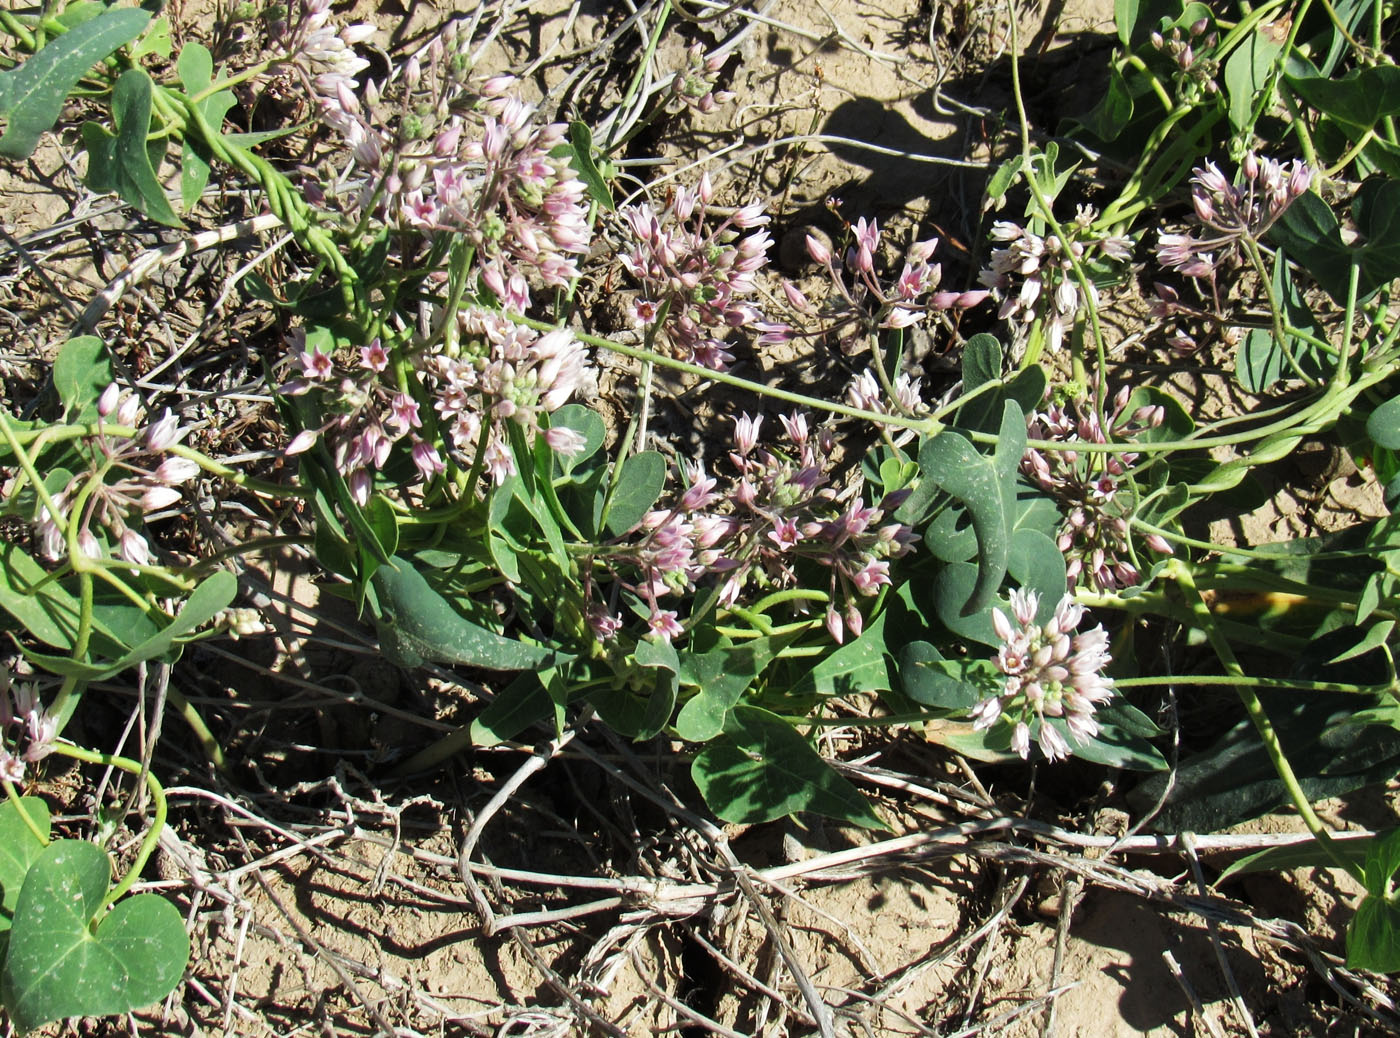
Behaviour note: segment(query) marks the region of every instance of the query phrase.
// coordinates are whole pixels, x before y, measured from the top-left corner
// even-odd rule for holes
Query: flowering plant
[[[747,825],[806,810],[871,828],[884,825],[876,806],[818,750],[820,730],[852,719],[919,728],[963,757],[1002,767],[1069,758],[1150,774],[1168,770],[1160,736],[1179,688],[1233,687],[1272,778],[1252,808],[1291,800],[1328,856],[1366,882],[1371,916],[1393,908],[1386,858],[1361,867],[1338,854],[1307,793],[1337,762],[1294,768],[1258,688],[1348,698],[1321,722],[1348,762],[1396,759],[1352,729],[1396,729],[1394,631],[1400,600],[1394,524],[1386,516],[1298,546],[1211,541],[1212,509],[1239,521],[1262,468],[1288,459],[1305,437],[1332,436],[1391,503],[1400,493],[1400,326],[1390,308],[1398,144],[1361,83],[1312,74],[1294,37],[1256,64],[1263,7],[1228,25],[1190,5],[1154,24],[1127,2],[1108,100],[1079,126],[1083,154],[1104,161],[1093,193],[1022,125],[1019,151],[990,178],[987,209],[1023,199],[1024,215],[991,220],[961,278],[940,241],[917,229],[896,247],[884,214],[830,215],[839,246],[804,234],[809,276],[801,285],[771,269],[773,200],[744,197],[717,169],[622,195],[637,125],[710,112],[733,98],[718,86],[725,58],[693,47],[650,95],[640,74],[624,99],[653,111],[597,148],[584,122],[563,123],[526,80],[486,67],[469,21],[454,22],[388,69],[372,61],[370,25],[337,26],[327,0],[299,0],[265,20],[264,53],[220,56],[191,41],[164,63],[146,11],[117,5],[70,20],[0,14],[20,58],[0,74],[1,156],[27,156],[77,86],[112,112],[83,126],[87,183],[172,231],[194,217],[208,184],[252,192],[267,210],[237,232],[285,231],[278,273],[262,255],[230,282],[276,331],[254,399],[270,448],[228,456],[214,393],[158,392],[98,337],[71,337],[52,362],[52,392],[28,410],[0,408],[0,509],[25,532],[0,549],[0,605],[23,658],[0,700],[0,832],[26,849],[0,883],[39,906],[15,922],[0,992],[19,1027],[157,1002],[178,983],[189,949],[171,903],[125,896],[156,845],[166,805],[149,765],[79,747],[64,735],[88,688],[127,672],[169,667],[202,640],[256,637],[264,618],[234,563],[259,549],[293,544],[309,552],[325,590],[352,603],[389,662],[409,672],[430,664],[474,690],[471,718],[434,742],[375,747],[366,767],[401,778],[439,767],[469,742],[482,747],[585,717],[629,738],[684,744],[695,789],[715,817]],[[1183,329],[1144,328],[1115,345],[1099,320],[1143,271],[1156,283],[1155,316],[1211,327],[1233,348],[1239,388],[1267,396],[1254,413],[1207,417],[1170,386],[1133,385],[1113,351],[1194,346]],[[54,754],[131,773],[156,805],[133,862],[115,885],[104,853],[50,838],[48,810],[20,793]],[[149,979],[124,962],[120,997],[97,1005],[71,996],[61,963],[45,973],[45,912],[65,885],[91,890],[67,936],[84,943],[131,916],[155,947]],[[245,84],[316,116],[293,161],[270,134],[225,129]],[[737,396],[706,400],[694,443],[651,429],[656,370]],[[745,375],[777,350],[830,343],[841,377],[803,393]],[[1215,654],[1178,673],[1143,646],[1183,627]],[[618,342],[590,332],[591,303],[619,290],[634,334]],[[1274,102],[1309,111],[1287,163],[1288,141],[1254,139]],[[211,541],[209,514],[234,499],[267,536]],[[167,694],[215,766],[226,765],[221,738],[173,685]],[[1356,938],[1357,965],[1400,970],[1384,921]],[[1366,165],[1344,226],[1317,188]],[[951,375],[912,371],[905,334],[935,338]],[[621,380],[626,418],[605,422],[597,402],[604,375]],[[1147,777],[1163,816],[1195,820],[1194,806]],[[1290,617],[1262,628],[1231,613],[1260,598]],[[160,171],[179,152],[181,198],[167,197]],[[1279,715],[1306,730],[1316,717],[1290,707]],[[1299,662],[1281,674],[1275,641]],[[1305,563],[1347,559],[1335,574]]]

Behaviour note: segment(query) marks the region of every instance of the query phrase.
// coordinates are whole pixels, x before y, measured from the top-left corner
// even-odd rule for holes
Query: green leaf
[[[170,36],[170,23],[168,18],[162,16],[156,19],[131,49],[129,55],[132,62],[137,63],[141,58],[154,54],[167,59],[172,52],[172,44]]]
[[[795,695],[843,696],[864,692],[876,692],[889,690],[891,683],[886,657],[885,625],[887,614],[882,612],[874,621],[868,623],[858,638],[843,645],[826,656],[795,683],[792,690]]]
[[[1242,386],[1252,393],[1263,393],[1281,379],[1296,377],[1292,366],[1288,364],[1284,351],[1275,341],[1269,329],[1253,329],[1248,333],[1237,354],[1236,374]],[[1281,255],[1274,269],[1274,296],[1281,301],[1285,321],[1293,327],[1320,337],[1325,336],[1304,300],[1287,264]],[[1313,377],[1326,376],[1326,362],[1317,349],[1300,337],[1288,337],[1286,344],[1287,350],[1299,367]]]
[[[376,621],[383,649],[392,661],[406,668],[416,667],[426,660],[467,664],[491,670],[512,671],[534,669],[561,663],[571,658],[546,648],[503,637],[471,621],[453,609],[449,602],[430,586],[409,560],[396,556],[374,574],[373,583],[378,593],[382,614]]]
[[[1385,118],[1400,114],[1400,68],[1393,65],[1379,65],[1352,71],[1343,77],[1309,77],[1285,76],[1289,86],[1307,103],[1342,124],[1358,139]]]
[[[0,156],[15,159],[25,159],[34,151],[40,135],[52,127],[61,113],[70,91],[92,66],[138,36],[151,18],[150,12],[132,8],[121,8],[107,11],[55,38],[21,65],[0,75],[0,116],[10,120],[0,141]]]
[[[64,408],[66,420],[76,423],[94,421],[97,417],[97,404],[102,391],[115,380],[110,355],[101,340],[94,336],[78,336],[66,342],[55,359],[52,374],[55,389]]]
[[[1270,238],[1285,249],[1334,300],[1344,304],[1348,293],[1351,263],[1359,263],[1358,300],[1365,300],[1400,275],[1400,183],[1383,177],[1366,180],[1352,201],[1352,217],[1360,239],[1351,247],[1344,243],[1336,216],[1325,202],[1311,191],[1296,199],[1270,231]]]
[[[182,145],[181,170],[181,192],[183,205],[188,210],[198,202],[209,179],[211,168],[204,144],[191,135],[186,135]],[[196,42],[187,42],[177,58],[177,72],[186,93],[193,96],[202,93],[212,85],[213,59],[207,48]],[[229,111],[237,101],[231,90],[220,90],[198,104],[207,123],[216,130],[221,128]]]
[[[677,698],[678,682],[675,672],[662,668],[649,668],[650,686],[638,689],[627,688],[609,689],[589,694],[588,700],[603,721],[612,729],[629,738],[640,741],[653,738],[669,723]]]
[[[658,499],[664,486],[667,466],[664,457],[656,451],[646,451],[630,456],[624,461],[616,487],[608,504],[606,527],[613,535],[621,536],[637,525]]]
[[[1013,532],[1011,549],[1008,559],[1008,571],[1021,587],[1039,592],[1042,611],[1052,611],[1064,594],[1067,583],[1066,566],[1064,556],[1050,536],[1038,529],[1018,528]]]
[[[1193,431],[1195,427],[1193,419],[1176,396],[1153,386],[1139,386],[1131,395],[1124,411],[1129,414],[1144,406],[1161,406],[1164,412],[1161,425],[1149,427],[1134,437],[1136,441],[1145,443],[1183,439]]]
[[[576,120],[570,124],[570,163],[585,185],[591,198],[601,207],[609,211],[614,211],[616,207],[605,180],[593,159],[594,148],[591,131],[586,123]]]
[[[954,431],[946,431],[924,442],[918,455],[923,479],[932,481],[967,507],[978,543],[979,557],[977,582],[964,607],[964,616],[979,612],[991,602],[1006,573],[1011,549],[1011,526],[1016,500],[1016,477],[1026,441],[1025,418],[1019,406],[1009,399],[1004,405],[1000,432],[994,454],[989,457],[980,454],[968,439]]]
[[[682,678],[687,685],[698,686],[700,691],[683,706],[676,720],[676,731],[680,738],[690,742],[705,742],[717,736],[724,726],[727,715],[781,647],[791,639],[780,641],[769,638],[758,638],[735,645],[722,645],[701,654],[684,653],[681,662]]]
[[[471,744],[483,747],[491,747],[514,737],[534,724],[550,716],[554,711],[554,703],[535,671],[526,671],[512,680],[470,725]]]
[[[111,865],[106,853],[90,842],[65,840],[51,843],[30,868],[18,900],[3,971],[3,1003],[17,1029],[26,1032],[51,1021],[74,1016],[105,1016],[127,1012],[160,1001],[178,985],[188,961],[189,945],[181,915],[173,904],[151,893],[125,899],[98,921],[108,888]]]
[[[112,107],[116,133],[112,134],[97,123],[90,122],[83,124],[82,133],[89,156],[87,186],[96,192],[113,191],[134,208],[158,222],[174,227],[184,226],[170,204],[156,172],[165,146],[163,140],[148,142],[154,83],[144,70],[135,67],[123,73],[114,87]]]
[[[699,752],[692,765],[692,776],[705,801],[720,819],[740,825],[768,821],[806,810],[869,828],[887,828],[857,789],[828,765],[804,738],[779,716],[755,707],[738,706],[724,732]]]
[[[568,428],[580,434],[584,440],[584,447],[572,456],[556,455],[558,468],[563,475],[569,475],[596,453],[604,442],[605,430],[602,418],[594,411],[581,405],[571,403],[561,407],[549,416],[549,427],[554,428]]]
[[[7,798],[0,806],[0,932],[10,930],[24,880],[34,862],[41,856],[45,846],[34,834],[19,815],[21,807],[40,832],[47,837],[51,828],[49,808],[45,801],[37,797],[26,796],[20,798],[19,805]]]
[[[922,705],[952,712],[970,709],[985,699],[1000,692],[994,665],[988,660],[947,660],[930,642],[916,641],[905,645],[899,654],[899,674],[903,692],[912,700]]]
[[[1000,202],[1023,169],[1023,156],[1017,156],[1002,163],[990,177],[985,188],[985,196],[991,202]]]
[[[1388,898],[1391,893],[1391,881],[1400,867],[1400,828],[1368,842],[1363,870],[1366,887],[1369,893],[1377,897]]]
[[[991,606],[977,610],[970,607],[982,579],[979,567],[968,562],[954,562],[943,567],[934,578],[934,609],[940,621],[953,633],[986,645],[1000,644],[991,619]]]
[[[1283,44],[1267,32],[1254,31],[1248,34],[1231,53],[1224,65],[1223,80],[1228,102],[1228,112],[1231,124],[1236,133],[1242,133],[1253,129],[1257,94],[1269,85],[1271,74]]]
[[[1372,896],[1366,896],[1358,907],[1347,932],[1347,967],[1354,969],[1364,969],[1379,973],[1391,973],[1400,971],[1400,907],[1388,901]]]
[[[1134,101],[1130,88],[1116,65],[1110,65],[1105,94],[1088,114],[1076,120],[1100,141],[1107,143],[1116,140],[1132,120],[1134,113]]]
[[[1115,768],[1143,771],[1166,771],[1169,765],[1159,750],[1143,737],[1113,723],[1106,710],[1100,710],[1097,715],[1100,733],[1081,744],[1076,740],[1063,720],[1056,718],[1041,723],[1052,723],[1071,747],[1073,755],[1077,758]]]
[[[1262,871],[1283,871],[1298,868],[1333,867],[1336,861],[1314,838],[1300,843],[1270,848],[1247,855],[1230,864],[1212,884],[1217,887],[1233,876]],[[1335,851],[1343,860],[1361,865],[1374,838],[1369,836],[1363,839],[1345,839],[1332,841]]]
[[[49,574],[41,565],[15,544],[0,545],[0,606],[22,625],[34,638],[56,648],[67,649],[72,648],[78,625],[79,601],[54,580],[39,586]]]
[[[26,658],[57,674],[76,677],[89,682],[105,680],[141,662],[168,655],[176,646],[177,640],[195,631],[232,603],[237,591],[237,579],[228,571],[220,571],[211,575],[198,585],[169,624],[113,662],[98,664],[26,651]]]
[[[1391,450],[1400,450],[1400,395],[1383,403],[1375,409],[1367,419],[1366,430],[1373,443]]]
[[[965,345],[962,360],[963,382],[963,392],[967,393],[988,382],[1001,378],[1003,359],[1001,345],[995,337],[987,333],[978,333],[970,338]]]

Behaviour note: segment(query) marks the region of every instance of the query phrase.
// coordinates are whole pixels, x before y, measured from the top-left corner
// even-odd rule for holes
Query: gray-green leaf
[[[0,115],[9,119],[5,133],[0,138],[0,156],[21,160],[33,153],[40,136],[54,125],[71,90],[92,66],[138,36],[151,18],[150,12],[134,8],[123,8],[108,11],[79,25],[53,40],[19,66],[0,75]]]

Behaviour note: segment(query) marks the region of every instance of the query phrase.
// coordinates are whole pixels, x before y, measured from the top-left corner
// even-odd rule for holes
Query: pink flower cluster
[[[95,525],[119,558],[140,566],[151,562],[151,546],[141,530],[146,516],[169,507],[182,499],[179,487],[197,476],[200,468],[194,461],[168,453],[189,433],[168,409],[157,419],[137,429],[142,406],[138,397],[120,391],[115,382],[106,388],[99,399],[98,412],[101,419],[115,418],[116,426],[135,430],[135,435],[101,432],[83,443],[89,454],[90,469],[75,474],[63,489],[51,495],[56,515],[41,503],[36,530],[43,554],[54,560],[67,558],[71,508],[79,507],[77,543],[78,551],[92,559],[105,558],[109,549],[94,531]]]
[[[342,85],[351,88],[358,86],[356,78],[370,63],[353,52],[354,46],[369,39],[376,29],[366,22],[337,29],[331,22],[331,0],[289,0],[286,18],[272,23],[269,27],[271,50],[278,63],[294,67],[308,80],[317,93],[333,97]]]
[[[734,471],[723,494],[699,465],[687,470],[687,487],[670,508],[654,510],[606,560],[616,578],[616,589],[631,591],[647,605],[651,630],[668,641],[683,630],[676,612],[662,607],[663,599],[692,591],[700,580],[712,576],[719,582],[718,601],[723,606],[735,605],[750,588],[765,592],[813,584],[799,572],[812,565],[829,571],[829,602],[824,624],[838,643],[848,630],[858,637],[864,626],[859,600],[875,595],[890,582],[889,559],[906,553],[917,538],[909,528],[889,518],[906,495],[892,495],[873,507],[861,503],[856,487],[842,494],[828,486],[833,437],[828,429],[812,434],[804,415],[780,415],[785,444],[768,448],[759,445],[763,416],[735,419],[734,445],[728,459]],[[589,612],[594,631],[602,640],[613,636],[621,622],[599,604]]]
[[[876,273],[882,235],[876,220],[861,218],[852,227],[853,240],[841,264],[826,243],[808,234],[805,248],[813,261],[824,267],[834,291],[819,310],[791,283],[784,282],[784,293],[799,313],[819,319],[822,334],[836,334],[844,353],[855,353],[877,329],[899,329],[918,324],[943,311],[968,308],[984,301],[989,293],[984,290],[959,291],[941,290],[942,265],[930,261],[939,241],[935,238],[912,243],[906,252],[900,273],[887,283]]]
[[[484,468],[498,485],[516,471],[509,435],[511,424],[525,431],[528,443],[541,431],[540,416],[557,410],[594,377],[584,348],[568,329],[556,329],[543,333],[513,323],[499,313],[471,308],[458,315],[463,337],[458,356],[436,355],[423,363],[434,390],[434,408],[444,423],[446,437],[470,459],[482,448]],[[545,430],[542,435],[552,449],[567,456],[578,452],[583,446],[582,436],[569,428],[559,427]]]
[[[720,371],[734,359],[726,340],[732,330],[747,329],[757,333],[758,346],[784,341],[788,331],[784,324],[768,321],[750,299],[756,292],[755,274],[766,265],[772,240],[765,228],[770,219],[758,204],[745,205],[708,228],[706,219],[714,191],[707,173],[695,190],[679,187],[659,214],[648,204],[624,207],[620,212],[625,241],[620,259],[625,270],[638,284],[639,294],[631,308],[633,323],[655,341],[664,342],[674,357]]]
[[[0,781],[18,783],[25,779],[26,763],[35,763],[53,752],[52,745],[57,737],[57,718],[45,711],[34,683],[13,683],[9,674],[5,671],[2,682],[4,686],[0,691]]]
[[[1027,449],[1020,468],[1028,479],[1055,498],[1065,518],[1058,533],[1057,546],[1066,557],[1069,586],[1083,585],[1106,592],[1136,585],[1141,578],[1130,549],[1128,520],[1136,500],[1124,478],[1138,458],[1136,452],[1087,452],[1067,447],[1059,450]],[[1052,405],[1028,418],[1028,434],[1033,440],[1109,442],[1097,413],[1076,407],[1077,416],[1071,416],[1063,407]],[[1161,424],[1165,416],[1162,407],[1145,405],[1125,415],[1129,392],[1126,386],[1118,394],[1107,423],[1117,441]],[[1155,552],[1171,554],[1170,544],[1154,533],[1144,541]]]
[[[1080,206],[1075,221],[1064,226],[1065,241],[1053,234],[1042,237],[1009,220],[993,223],[991,237],[1005,245],[992,251],[988,267],[981,272],[980,282],[1000,295],[1002,302],[998,317],[1027,328],[1037,321],[1043,321],[1047,348],[1052,352],[1059,351],[1066,332],[1072,328],[1085,303],[1084,294],[1073,272],[1074,261],[1084,263],[1099,255],[1120,262],[1131,259],[1132,241],[1124,236],[1097,236],[1090,232],[1097,213],[1089,206]],[[1094,283],[1087,282],[1092,302],[1098,302]]]
[[[531,281],[564,288],[578,273],[577,258],[588,251],[590,238],[585,184],[576,177],[567,156],[554,153],[566,140],[567,126],[541,123],[534,107],[511,95],[516,81],[506,74],[479,81],[470,77],[469,42],[454,23],[427,47],[422,58],[411,58],[396,79],[368,84],[360,98],[343,79],[319,97],[323,119],[342,135],[366,181],[349,216],[356,219],[368,214],[394,227],[416,231],[430,238],[444,234],[471,243],[482,279],[503,306],[521,312],[529,305]]]
[[[1067,594],[1059,603],[1051,619],[1043,626],[1036,623],[1040,599],[1035,592],[1015,588],[1010,594],[1011,618],[997,608],[991,615],[1000,644],[995,659],[996,668],[1003,676],[1003,692],[985,699],[973,711],[973,728],[985,731],[1002,720],[1012,724],[1011,748],[1024,759],[1028,757],[1033,733],[1047,759],[1052,761],[1068,757],[1072,747],[1048,718],[1062,718],[1072,738],[1082,745],[1099,732],[1095,710],[1114,695],[1112,680],[1102,673],[1111,661],[1107,635],[1101,625],[1083,634],[1076,631],[1086,611]]]
[[[297,455],[309,449],[320,439],[327,443],[338,471],[344,476],[352,497],[362,506],[369,500],[374,484],[374,473],[385,466],[396,443],[406,438],[411,445],[413,461],[426,479],[445,468],[433,447],[418,436],[422,425],[418,401],[407,392],[387,387],[380,377],[390,366],[390,355],[378,339],[359,349],[351,363],[338,363],[333,354],[308,347],[302,329],[292,332],[291,362],[299,374],[279,388],[287,396],[314,394],[318,411],[329,416],[321,426],[301,431],[286,448],[287,455]]]
[[[1242,161],[1239,185],[1232,184],[1213,162],[1194,170],[1191,195],[1194,213],[1206,233],[1160,233],[1157,254],[1158,263],[1188,277],[1214,279],[1216,271],[1228,257],[1232,257],[1242,238],[1260,239],[1296,199],[1309,189],[1313,176],[1312,169],[1300,162],[1284,164],[1251,153]]]
[[[568,330],[558,329],[541,334],[492,311],[466,309],[457,316],[461,334],[456,355],[438,354],[420,360],[428,400],[444,425],[443,432],[460,454],[463,468],[471,468],[481,449],[484,468],[498,485],[515,472],[508,422],[522,428],[529,443],[540,430],[540,415],[556,410],[592,378],[584,348]],[[404,441],[422,478],[429,479],[445,470],[445,462],[425,434],[419,399],[385,382],[391,357],[377,339],[359,350],[351,366],[339,364],[331,354],[305,348],[304,335],[294,334],[293,361],[301,373],[280,388],[289,397],[316,392],[320,409],[331,416],[322,426],[300,432],[286,449],[289,456],[303,452],[324,437],[355,501],[364,505],[373,490],[375,472],[384,468],[396,444]],[[560,428],[544,431],[546,442],[560,453],[573,453],[582,447],[581,437],[570,429]]]

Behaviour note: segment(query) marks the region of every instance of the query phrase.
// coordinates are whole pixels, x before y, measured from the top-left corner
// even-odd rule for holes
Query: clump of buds
[[[732,91],[714,89],[725,59],[721,56],[705,57],[701,44],[695,43],[686,52],[686,68],[676,73],[671,84],[671,99],[702,114],[709,114],[719,106],[730,102],[735,96]]]
[[[1139,457],[1135,452],[1078,451],[1068,446],[1064,449],[1027,449],[1020,466],[1024,476],[1056,499],[1064,519],[1057,536],[1057,547],[1066,557],[1069,588],[1081,585],[1103,592],[1134,586],[1142,579],[1129,540],[1129,519],[1137,502],[1127,475]],[[1076,404],[1074,416],[1056,404],[1028,417],[1028,434],[1031,439],[1068,442],[1076,440],[1108,444],[1104,423],[1092,409]],[[1127,413],[1130,392],[1126,386],[1117,395],[1106,423],[1117,443],[1161,424],[1166,414],[1161,406],[1145,405]],[[1156,533],[1143,539],[1154,552],[1172,554],[1171,546]]]
[[[1168,57],[1174,65],[1173,78],[1179,100],[1191,104],[1205,96],[1219,93],[1219,85],[1216,79],[1220,65],[1214,54],[1219,41],[1218,34],[1212,29],[1209,17],[1202,17],[1191,25],[1184,37],[1179,27],[1174,27],[1166,38],[1159,32],[1153,32],[1150,37],[1153,47]]]

